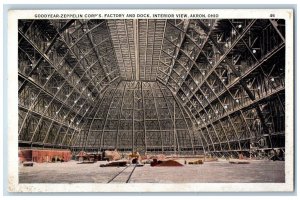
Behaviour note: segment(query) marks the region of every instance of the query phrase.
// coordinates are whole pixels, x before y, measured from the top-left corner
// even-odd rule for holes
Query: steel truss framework
[[[19,90],[19,146],[28,146],[66,148],[91,151],[116,148],[125,151],[137,150],[143,152],[155,152],[192,154],[209,153],[218,156],[236,156],[241,152],[249,154],[251,144],[262,149],[285,148],[285,21],[276,19],[230,19],[208,20],[204,19],[166,20],[142,19],[144,20],[19,20],[19,63],[18,70]]]

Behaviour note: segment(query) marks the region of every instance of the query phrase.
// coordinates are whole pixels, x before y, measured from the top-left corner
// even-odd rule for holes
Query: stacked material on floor
[[[152,163],[154,159],[162,161],[166,159],[166,156],[163,154],[159,154],[155,155],[151,154],[146,154],[148,155],[141,155],[140,158],[141,163],[146,164],[151,164],[151,161]]]
[[[41,149],[21,149],[23,150],[19,150],[18,155],[19,153],[19,159],[21,163],[28,161],[37,162],[37,163],[50,162],[66,162],[71,160],[71,151],[69,150],[57,150],[53,149],[49,150]]]
[[[129,161],[123,160],[118,160],[120,161],[116,161],[110,162],[106,164],[101,164],[100,167],[122,167],[127,166],[127,162]]]
[[[131,153],[127,156],[130,158],[140,158],[141,157],[139,153],[140,152],[133,152],[135,153]]]
[[[151,164],[152,160],[148,159],[143,159],[141,162],[141,163],[146,164]]]
[[[23,163],[27,161],[32,161],[32,150],[30,149],[23,149],[25,150],[20,150],[18,151],[18,155],[20,163]]]
[[[117,150],[111,151],[107,151],[109,150],[105,151],[105,158],[108,158],[109,161],[114,161],[122,159],[121,158],[121,156]]]
[[[238,159],[230,159],[229,162],[231,164],[249,164],[250,162],[246,160]]]
[[[174,160],[169,160],[163,161],[155,159],[154,158],[152,163],[151,161],[151,166],[154,167],[170,167],[183,166],[182,164]]]
[[[89,155],[84,151],[80,151],[76,156],[76,160],[80,161],[89,160],[90,159],[90,155]]]
[[[138,153],[140,152],[135,152],[128,155],[128,160],[130,160],[130,163],[135,164],[141,164],[142,162],[142,158],[140,154]]]
[[[34,162],[33,164],[33,162],[29,162],[25,161],[27,162],[23,162],[23,166],[26,167],[33,167]]]
[[[187,163],[190,165],[196,165],[203,164],[203,160],[195,160],[197,161],[191,161]]]
[[[86,151],[80,151],[76,156],[76,160],[80,161],[81,162],[77,164],[85,164],[96,163],[94,162],[98,161],[99,157],[99,155],[85,152]]]
[[[162,161],[166,159],[166,156],[163,154],[159,154],[157,155],[153,155],[148,158],[153,159],[161,160]]]

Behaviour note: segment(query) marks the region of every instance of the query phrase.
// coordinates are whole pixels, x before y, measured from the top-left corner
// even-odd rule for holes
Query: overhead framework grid
[[[280,19],[138,19],[77,20],[19,20],[18,31],[19,36],[18,40],[19,120],[19,146],[62,148],[69,148],[76,152],[81,150],[94,151],[113,149],[128,151],[186,154],[211,154],[217,156],[236,156],[242,152],[249,154],[252,146],[262,149],[285,148],[285,21]]]

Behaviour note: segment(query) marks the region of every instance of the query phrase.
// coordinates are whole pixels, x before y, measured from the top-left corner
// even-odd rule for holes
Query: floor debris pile
[[[23,166],[26,167],[33,167],[34,163],[32,162],[23,162]]]
[[[105,156],[105,158],[109,160],[109,161],[113,161],[120,160],[121,158],[121,156],[119,152],[115,149],[114,151],[108,151],[108,150],[104,152]]]
[[[170,167],[183,166],[182,164],[174,160],[167,160],[163,161],[155,159],[154,158],[152,163],[151,161],[151,166],[154,167]]]
[[[98,161],[98,159],[97,155],[93,154],[90,154],[83,151],[80,151],[75,157],[77,158],[75,159],[81,162],[77,163],[78,164],[92,164]]]
[[[123,160],[119,160],[121,161],[114,161],[104,164],[100,164],[100,167],[123,167],[127,166],[128,162],[129,161]]]
[[[197,160],[195,161],[191,161],[187,163],[190,165],[197,165],[205,163],[202,161],[204,160]]]

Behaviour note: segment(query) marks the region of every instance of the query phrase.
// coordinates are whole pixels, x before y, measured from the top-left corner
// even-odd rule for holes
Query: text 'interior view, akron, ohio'
[[[18,23],[18,128],[19,183],[249,183],[285,183],[285,20],[281,19],[94,19],[87,20],[77,19],[29,20],[21,19]]]

